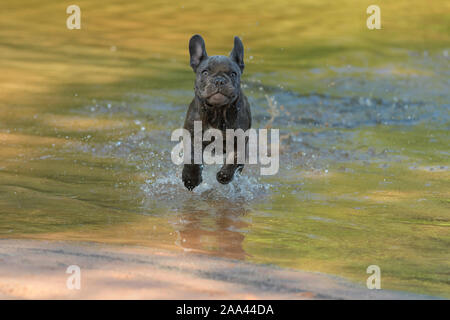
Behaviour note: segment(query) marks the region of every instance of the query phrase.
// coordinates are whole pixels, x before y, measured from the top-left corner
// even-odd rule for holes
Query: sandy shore
[[[0,299],[7,299],[421,299],[430,297],[384,290],[370,290],[338,278],[318,273],[304,272],[201,255],[178,253],[148,248],[111,246],[87,243],[34,241],[32,240],[0,240]],[[67,279],[66,268],[71,265],[78,265],[81,270],[81,290],[68,290],[66,283]]]

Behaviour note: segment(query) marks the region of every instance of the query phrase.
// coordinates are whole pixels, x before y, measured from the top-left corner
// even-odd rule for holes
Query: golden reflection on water
[[[299,165],[292,168],[288,176],[271,178],[282,185],[264,201],[257,199],[250,204],[226,199],[185,201],[177,210],[157,209],[142,204],[140,186],[151,173],[139,170],[134,162],[83,149],[87,145],[98,149],[133,135],[140,129],[135,120],[142,121],[146,131],[159,134],[166,129],[155,109],[150,113],[125,114],[120,111],[100,114],[86,112],[86,107],[99,103],[135,107],[139,100],[132,93],[146,97],[167,96],[178,104],[187,105],[186,96],[170,97],[175,93],[191,89],[193,76],[188,64],[187,43],[191,34],[200,33],[205,37],[209,54],[227,53],[231,48],[233,35],[242,36],[246,49],[245,81],[255,77],[267,85],[285,84],[289,89],[300,93],[321,92],[339,95],[340,91],[329,84],[331,77],[340,77],[329,66],[381,67],[403,80],[424,77],[437,86],[435,69],[406,65],[410,53],[442,55],[450,40],[448,29],[448,1],[393,1],[381,4],[383,31],[369,33],[365,28],[365,9],[373,2],[348,0],[336,2],[312,0],[294,1],[188,1],[76,1],[82,9],[82,30],[70,31],[65,28],[66,4],[60,1],[2,1],[0,11],[7,12],[0,21],[0,237],[87,241],[155,247],[201,253],[342,275],[363,283],[367,265],[380,262],[388,287],[448,296],[449,180],[448,169],[430,170],[448,165],[448,128],[420,126],[401,134],[392,127],[355,128],[352,150],[369,145],[375,148],[396,150],[403,158],[384,170],[378,163],[332,163],[329,172],[309,170]],[[184,110],[176,110],[170,119],[176,124]],[[353,75],[362,82],[367,80],[365,74]],[[141,108],[159,106],[146,101]],[[326,69],[318,75],[309,72],[315,69]],[[416,170],[409,169],[410,162],[418,164]],[[299,191],[293,186],[299,182],[304,183]],[[333,129],[315,128],[316,132]],[[363,95],[373,95],[372,88]]]

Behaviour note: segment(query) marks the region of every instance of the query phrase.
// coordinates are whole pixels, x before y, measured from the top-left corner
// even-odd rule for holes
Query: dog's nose
[[[216,78],[215,78],[214,82],[216,86],[221,86],[225,84],[226,83],[226,79],[222,77],[218,77]]]

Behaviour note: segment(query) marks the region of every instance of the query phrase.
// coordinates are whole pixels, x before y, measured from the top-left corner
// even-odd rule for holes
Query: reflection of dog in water
[[[204,209],[195,208],[190,206],[183,209],[183,213],[177,217],[176,227],[178,235],[177,244],[186,250],[190,250],[235,259],[243,259],[248,256],[243,247],[243,243],[245,236],[243,232],[249,227],[249,223],[243,219],[248,210],[244,209],[242,203],[226,201],[215,201],[213,202],[207,202],[208,207]]]

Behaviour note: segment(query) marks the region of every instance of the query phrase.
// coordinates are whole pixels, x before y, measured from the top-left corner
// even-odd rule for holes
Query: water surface
[[[0,237],[73,240],[136,245],[199,253],[305,270],[318,271],[343,276],[364,285],[367,265],[380,265],[383,287],[450,297],[449,280],[450,209],[449,138],[449,8],[446,2],[399,1],[382,5],[383,30],[369,32],[365,27],[365,9],[370,3],[329,4],[325,1],[271,1],[262,6],[259,1],[218,4],[199,2],[113,1],[108,3],[80,1],[83,29],[71,32],[65,28],[65,5],[56,1],[25,1],[0,5],[2,12],[8,12],[0,21]],[[203,184],[190,193],[181,185],[181,168],[170,162],[170,133],[182,125],[187,106],[192,98],[193,74],[188,65],[187,41],[197,31],[205,37],[209,54],[222,54],[231,51],[233,34],[243,38],[247,63],[242,85],[251,103],[255,128],[279,127],[282,141],[279,174],[262,178],[257,167],[248,166],[233,183],[224,187],[215,181],[216,166],[206,168]]]

